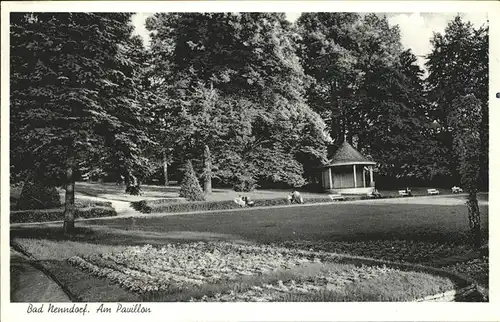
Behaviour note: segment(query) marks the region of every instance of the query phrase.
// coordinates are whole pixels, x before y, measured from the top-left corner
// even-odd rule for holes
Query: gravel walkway
[[[83,199],[85,199],[97,201],[101,201],[110,202],[112,206],[116,211],[118,216],[139,216],[144,215],[138,211],[137,211],[131,207],[130,202],[118,200],[103,198],[78,194],[77,193],[78,198]]]

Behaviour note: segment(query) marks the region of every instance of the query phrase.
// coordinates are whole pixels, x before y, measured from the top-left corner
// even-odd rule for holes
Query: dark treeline
[[[305,13],[294,23],[289,22],[284,13],[160,13],[147,18],[146,26],[151,38],[150,46],[144,46],[140,37],[133,36],[132,13],[11,13],[11,107],[11,181],[37,180],[51,186],[66,186],[70,203],[75,180],[83,178],[123,179],[127,183],[180,178],[183,166],[190,160],[206,191],[212,184],[246,190],[256,186],[306,186],[316,174],[315,169],[344,139],[378,163],[376,182],[385,187],[438,184],[448,187],[459,183],[459,157],[454,146],[455,123],[450,122],[456,98],[473,95],[480,107],[479,160],[483,188],[488,186],[488,28],[476,28],[458,16],[450,22],[443,34],[435,34],[431,40],[432,51],[427,58],[428,75],[418,66],[416,55],[402,46],[398,26],[391,27],[385,17],[376,14],[336,13]]]

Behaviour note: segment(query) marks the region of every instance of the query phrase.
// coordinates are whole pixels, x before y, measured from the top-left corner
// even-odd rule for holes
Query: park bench
[[[375,189],[367,193],[367,197],[372,198],[382,198],[382,195],[378,192],[379,191]]]
[[[399,197],[400,196],[409,196],[411,195],[411,191],[407,190],[398,190]]]
[[[340,194],[330,194],[328,195],[332,201],[337,200],[345,200],[345,197]]]
[[[427,189],[427,193],[430,195],[436,195],[440,193],[439,190],[435,189]]]

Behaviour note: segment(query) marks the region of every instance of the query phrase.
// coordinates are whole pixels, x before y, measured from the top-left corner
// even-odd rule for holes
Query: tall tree
[[[471,237],[472,243],[475,247],[480,248],[481,244],[480,214],[477,197],[480,177],[480,165],[481,153],[480,149],[481,143],[480,133],[481,129],[482,113],[481,102],[473,94],[457,97],[453,102],[453,109],[448,118],[448,124],[452,133],[455,153],[459,156],[459,166],[458,170],[461,178],[461,183],[468,193],[467,202],[469,223],[471,230]]]
[[[337,144],[346,140],[379,162],[381,174],[396,177],[428,177],[435,171],[436,165],[428,163],[431,154],[427,151],[436,151],[436,147],[426,135],[430,130],[430,122],[425,114],[427,105],[423,83],[423,72],[418,65],[415,55],[409,50],[402,51],[398,26],[391,27],[386,18],[375,14],[360,15],[351,13],[305,13],[298,19],[297,24],[301,37],[299,52],[303,62],[305,72],[315,80],[307,90],[308,102],[327,122],[331,134]]]
[[[310,75],[314,80],[307,89],[307,100],[309,105],[320,114],[329,126],[330,134],[336,143],[342,142],[347,132],[353,133],[348,128],[349,108],[354,105],[355,94],[362,76],[362,71],[358,68],[357,45],[355,29],[361,22],[360,14],[350,13],[304,13],[299,17],[297,24],[300,37],[299,55],[306,74]]]
[[[152,43],[152,61],[155,68],[154,76],[162,93],[158,101],[168,103],[163,105],[164,113],[172,124],[166,131],[175,130],[186,144],[172,143],[172,148],[184,147],[183,155],[190,153],[194,159],[200,159],[205,144],[209,146],[213,159],[216,176],[223,181],[230,182],[246,178],[283,182],[299,186],[305,183],[303,178],[304,166],[300,161],[307,156],[313,159],[323,155],[326,137],[322,120],[303,101],[303,88],[307,81],[295,52],[294,33],[283,13],[195,13],[180,14],[157,14],[147,21],[147,28],[151,31]]]
[[[390,27],[386,18],[373,14],[362,16],[350,13],[305,13],[298,19],[297,23],[301,36],[300,54],[306,73],[314,78],[313,85],[309,87],[307,92],[308,102],[326,120],[330,127],[330,133],[337,144],[347,139],[351,144],[359,132],[369,127],[366,117],[367,109],[372,108],[362,103],[366,96],[366,82],[376,80],[369,75],[374,75],[382,68],[388,68],[397,64],[401,50],[399,31],[397,27]]]
[[[454,99],[468,94],[472,94],[481,101],[481,105],[483,118],[480,129],[481,143],[480,147],[481,153],[481,170],[482,186],[487,187],[488,169],[488,109],[488,26],[474,29],[472,23],[464,21],[458,14],[447,26],[444,33],[436,33],[431,41],[432,51],[428,56],[426,65],[429,71],[428,83],[429,89],[429,98],[434,104],[431,115],[440,126],[439,139],[449,158],[449,171],[458,177],[458,155],[453,154],[453,137],[450,126],[448,123],[450,115],[455,107],[453,103]]]
[[[69,234],[74,228],[75,206],[74,202],[75,172],[81,164],[103,167],[110,164],[128,178],[147,169],[147,161],[142,153],[142,147],[150,142],[142,127],[143,122],[140,90],[136,85],[136,73],[139,66],[134,56],[137,52],[139,39],[132,37],[131,13],[11,13],[11,144],[12,168],[15,172],[34,171],[52,184],[64,186],[66,191],[64,231]]]
[[[434,165],[428,163],[436,149],[436,144],[427,135],[430,126],[430,122],[425,115],[428,102],[425,100],[422,76],[423,72],[418,65],[416,57],[409,49],[399,55],[397,62],[388,67],[381,66],[375,67],[368,73],[362,86],[363,96],[359,109],[363,111],[365,123],[358,130],[359,141],[362,148],[380,163],[379,169],[381,174],[398,178],[432,178]]]

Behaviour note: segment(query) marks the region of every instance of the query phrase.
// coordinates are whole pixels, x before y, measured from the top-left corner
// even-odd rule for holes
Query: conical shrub
[[[189,160],[185,166],[183,179],[181,183],[180,193],[180,197],[183,197],[190,201],[204,201],[205,199],[202,189],[194,171],[191,161]]]
[[[52,186],[48,186],[39,181],[35,179],[27,181],[24,185],[19,199],[17,203],[16,208],[20,210],[35,209],[49,209],[61,207],[61,203],[60,196],[56,188]]]

